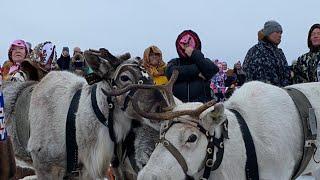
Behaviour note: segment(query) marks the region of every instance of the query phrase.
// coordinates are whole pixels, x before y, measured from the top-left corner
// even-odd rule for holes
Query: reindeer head
[[[180,180],[186,179],[186,176],[190,176],[196,179],[200,179],[201,175],[203,175],[198,173],[203,169],[206,162],[206,154],[208,150],[207,147],[209,141],[207,132],[212,136],[218,137],[222,136],[223,128],[222,124],[225,122],[226,118],[224,114],[224,108],[223,104],[211,102],[206,104],[198,103],[186,103],[178,104],[172,111],[168,112],[164,119],[172,118],[172,121],[166,121],[162,125],[160,133],[160,142],[156,147],[151,156],[146,166],[140,172],[138,178],[140,180],[153,179],[175,179]],[[176,149],[177,152],[173,152],[168,149]],[[218,152],[216,146],[213,152],[214,153]],[[214,157],[212,162],[216,162]]]
[[[141,109],[146,112],[155,111],[160,105],[158,104],[166,104],[162,94],[158,89],[152,88],[154,83],[142,66],[141,62],[137,59],[129,59],[130,55],[126,54],[119,57],[113,55],[107,50],[102,47],[99,51],[93,50],[89,50],[84,52],[85,58],[89,66],[93,69],[94,73],[105,85],[101,89],[105,96],[110,96],[115,97],[117,105],[121,107],[131,118],[137,119],[141,118],[133,109],[131,101],[134,94],[137,98],[136,101]],[[170,86],[172,88],[173,83],[171,83]]]

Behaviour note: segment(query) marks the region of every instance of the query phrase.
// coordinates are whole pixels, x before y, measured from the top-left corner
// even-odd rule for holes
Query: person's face
[[[25,47],[13,46],[12,51],[12,59],[14,62],[21,63],[24,59],[26,56],[26,52]]]
[[[241,64],[239,63],[236,64],[236,69],[239,69],[237,70],[241,69]]]
[[[282,32],[274,32],[269,35],[269,39],[273,44],[278,45],[281,43]]]
[[[222,64],[218,64],[219,72],[223,72],[223,68]]]
[[[81,54],[83,53],[79,50],[74,50],[74,55]]]
[[[313,46],[319,46],[320,44],[320,29],[318,28],[316,28],[312,31],[310,39]]]
[[[69,52],[68,51],[64,51],[63,50],[62,55],[65,57],[69,56]]]
[[[156,53],[150,53],[149,55],[150,65],[155,66],[159,65],[160,58],[160,54]]]
[[[227,70],[227,64],[225,63],[222,64],[223,70]]]

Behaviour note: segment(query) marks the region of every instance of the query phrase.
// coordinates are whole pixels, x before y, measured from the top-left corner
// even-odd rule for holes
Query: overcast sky
[[[56,44],[59,56],[63,46],[67,46],[71,49],[75,46],[79,46],[83,49],[105,47],[115,54],[129,52],[134,56],[143,56],[144,49],[151,45],[156,45],[162,50],[164,58],[167,61],[177,56],[175,45],[175,39],[180,32],[186,29],[191,29],[197,32],[202,42],[203,51],[206,57],[213,59],[217,58],[233,64],[237,60],[243,61],[247,51],[257,42],[257,31],[261,29],[265,21],[272,19],[278,21],[283,27],[283,38],[280,46],[283,50],[289,63],[300,55],[308,51],[306,40],[308,31],[312,24],[320,22],[319,10],[320,6],[320,0],[270,0],[266,1],[250,0],[192,0],[112,0],[56,0],[52,1],[40,0],[0,0],[0,63],[7,59],[7,52],[10,42],[16,39],[23,39],[30,42],[34,45],[49,40]]]

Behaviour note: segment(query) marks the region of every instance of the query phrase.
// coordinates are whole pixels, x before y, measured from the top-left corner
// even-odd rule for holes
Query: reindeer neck
[[[229,139],[224,140],[224,154],[223,159],[221,165],[217,170],[212,173],[211,178],[214,177],[214,179],[246,179],[245,172],[246,154],[246,150],[243,138],[241,134],[241,130],[236,116],[229,109],[225,109],[225,113],[226,117],[228,120],[228,131]],[[240,166],[238,165],[241,164]]]
[[[108,97],[103,94],[101,90],[101,88],[107,89],[111,88],[109,85],[108,87],[106,83],[99,83],[96,85],[96,99],[98,107],[101,112],[100,119],[96,112],[95,113],[98,118],[100,122],[102,121],[106,121],[108,123],[102,123],[109,128],[109,130],[110,138],[115,142],[120,142],[125,138],[131,127],[131,119],[127,118],[124,111],[123,112],[117,103],[115,97]],[[95,88],[93,88],[92,92],[93,94],[94,92],[93,91]]]

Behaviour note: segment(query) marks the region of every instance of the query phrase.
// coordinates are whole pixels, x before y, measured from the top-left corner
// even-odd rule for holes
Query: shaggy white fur
[[[40,83],[35,86],[31,97],[30,106],[30,112],[29,117],[31,126],[30,127],[31,132],[28,145],[28,149],[31,153],[33,164],[39,179],[61,179],[65,173],[66,163],[66,143],[65,141],[66,121],[68,110],[71,100],[77,89],[82,88],[78,111],[76,115],[76,138],[78,146],[79,157],[79,161],[83,163],[84,167],[81,179],[88,179],[103,178],[105,171],[108,167],[113,154],[113,149],[114,145],[110,138],[108,128],[98,121],[91,106],[91,86],[86,83],[84,79],[68,72],[51,72],[44,77]],[[118,142],[124,139],[130,128],[131,124],[131,119],[126,113],[121,111],[116,103],[114,113],[114,127],[116,138]],[[101,88],[110,89],[107,83],[99,82],[97,85],[97,97],[98,105],[103,114],[108,118],[107,97],[101,93]]]
[[[225,148],[224,157],[221,166],[215,171],[211,173],[210,179],[228,180],[231,179],[246,179],[245,174],[246,152],[240,128],[235,116],[227,109],[235,109],[241,113],[249,128],[255,145],[259,168],[260,179],[276,179],[285,180],[290,179],[302,156],[303,136],[300,117],[294,103],[285,90],[271,85],[259,82],[250,82],[245,84],[238,90],[234,94],[224,105],[220,104],[216,104],[212,111],[206,112],[206,115],[202,115],[201,123],[208,129],[217,131],[221,130],[220,124],[228,118],[229,124],[229,135],[230,139],[225,140]],[[203,171],[197,172],[205,156],[205,149],[207,145],[207,141],[204,135],[195,128],[187,124],[175,124],[166,132],[166,137],[181,153],[184,157],[188,165],[189,169],[188,174],[193,175],[196,179],[202,176]],[[185,178],[182,168],[167,150],[162,145],[158,145],[152,154],[148,163],[139,174],[138,179],[142,180],[153,179],[170,179],[181,180]],[[291,86],[302,91],[308,98],[316,112],[318,127],[318,137],[320,134],[320,83],[305,83]],[[319,167],[312,159],[304,173],[313,171]],[[192,133],[198,137],[196,142],[192,143],[185,142]],[[318,150],[314,156],[319,160],[320,154]],[[185,107],[185,109],[200,105],[194,104],[193,106]],[[316,142],[319,148],[319,137]]]

